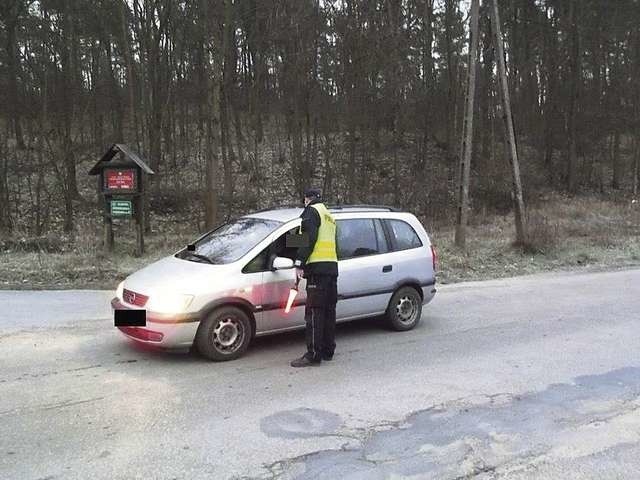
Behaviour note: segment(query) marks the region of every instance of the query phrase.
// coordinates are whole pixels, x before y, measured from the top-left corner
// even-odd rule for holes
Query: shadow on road
[[[238,359],[227,362],[213,362],[200,355],[194,347],[190,350],[168,351],[145,345],[140,345],[132,341],[120,338],[116,346],[112,343],[103,346],[107,355],[116,355],[118,359],[117,363],[125,367],[127,363],[134,365],[142,363],[171,371],[176,368],[179,370],[190,365],[209,366],[219,373],[261,369],[273,367],[274,360],[288,366],[289,361],[303,354],[305,350],[305,330],[299,330],[255,338],[246,353]],[[420,330],[429,329],[428,323],[424,320],[413,330],[405,332],[395,332],[386,328],[382,319],[376,317],[340,323],[336,328],[337,353],[351,353],[368,348],[374,343],[394,341],[402,341],[399,337],[414,337],[422,334]]]
[[[123,339],[122,347],[119,351],[124,358],[129,353],[130,359],[123,359],[120,363],[134,363],[138,361],[147,361],[157,363],[195,364],[199,363],[216,364],[201,356],[194,348],[190,350],[165,350],[152,346],[141,344]],[[237,364],[248,361],[252,363],[258,358],[272,357],[276,352],[294,349],[302,355],[305,348],[305,331],[302,329],[294,331],[255,338],[244,356],[231,362]],[[361,337],[363,342],[369,337],[383,335],[392,335],[396,332],[387,331],[379,318],[370,318],[338,324],[336,328],[336,335],[338,344],[343,341]]]

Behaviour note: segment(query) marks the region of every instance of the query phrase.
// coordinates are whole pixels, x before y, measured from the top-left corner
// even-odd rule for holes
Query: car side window
[[[337,221],[337,249],[338,259],[342,260],[356,257],[382,253],[379,243],[379,237],[373,219],[346,219]]]
[[[389,220],[385,220],[389,228],[392,238],[393,250],[398,251],[422,247],[423,244],[419,237],[411,225],[404,221],[388,219]]]
[[[245,266],[242,270],[243,273],[256,273],[268,270],[268,264],[270,245],[264,249],[255,257],[245,265]]]
[[[297,234],[299,228],[295,227],[282,235],[270,245],[268,246],[249,262],[245,266],[242,270],[243,273],[253,273],[269,271],[273,259],[277,256],[289,258],[294,260],[297,252],[297,248],[288,246],[286,240],[288,236]]]

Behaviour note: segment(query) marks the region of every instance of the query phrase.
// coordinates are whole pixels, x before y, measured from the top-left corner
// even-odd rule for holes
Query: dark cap
[[[304,190],[304,197],[307,198],[320,198],[321,196],[321,190],[317,188],[308,188]]]

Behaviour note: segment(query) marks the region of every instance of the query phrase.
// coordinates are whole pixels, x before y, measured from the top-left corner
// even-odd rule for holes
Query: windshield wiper
[[[210,264],[215,264],[213,261],[204,255],[199,254],[188,250],[184,251],[190,256],[203,260]]]

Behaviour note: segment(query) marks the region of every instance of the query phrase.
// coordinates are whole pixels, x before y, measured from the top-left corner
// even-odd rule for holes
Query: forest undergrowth
[[[640,265],[640,203],[593,195],[570,197],[553,193],[538,199],[528,210],[528,227],[529,239],[526,245],[513,245],[513,214],[471,214],[466,252],[454,247],[454,226],[422,219],[436,247],[438,255],[438,283],[446,283],[516,276],[549,271],[603,269]],[[108,255],[101,247],[101,226],[88,214],[78,226],[82,234],[72,238],[56,235],[35,238],[15,236],[2,242],[0,257],[0,289],[112,289],[129,274],[158,259],[171,254],[200,234],[193,220],[181,213],[155,214],[152,231],[146,238],[146,255],[135,258],[133,229],[124,220],[117,226],[115,251]]]

